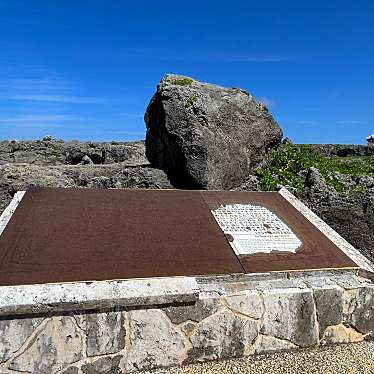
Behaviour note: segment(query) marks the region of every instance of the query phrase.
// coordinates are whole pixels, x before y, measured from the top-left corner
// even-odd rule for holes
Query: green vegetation
[[[334,176],[335,173],[352,176],[361,176],[365,175],[374,176],[374,156],[346,157],[323,157],[313,152],[309,145],[284,145],[281,149],[272,153],[269,163],[264,167],[256,170],[256,174],[259,178],[262,190],[268,191],[276,189],[278,185],[288,185],[294,187],[300,192],[303,190],[304,184],[305,174],[310,167],[316,167],[326,180],[327,184],[335,188],[335,190],[341,192],[346,190],[346,185]],[[365,192],[364,186],[356,186],[353,191],[358,193]]]
[[[189,78],[184,78],[182,79],[177,79],[172,81],[172,84],[182,86],[189,86],[193,83],[193,79]]]
[[[120,145],[121,143],[117,141],[111,141],[111,145]]]
[[[186,107],[190,107],[197,101],[197,97],[195,96],[190,96],[187,100],[185,106]]]

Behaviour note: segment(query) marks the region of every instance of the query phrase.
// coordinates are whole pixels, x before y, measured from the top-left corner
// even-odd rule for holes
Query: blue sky
[[[224,1],[218,0],[160,1],[89,0],[0,0],[0,139],[35,139],[47,134],[66,139],[95,140],[131,140],[144,138],[145,130],[143,114],[161,76],[167,73],[178,73],[226,86],[242,87],[267,104],[271,112],[283,128],[286,135],[299,143],[364,143],[366,136],[374,132],[374,0],[317,0],[313,1],[249,0]]]

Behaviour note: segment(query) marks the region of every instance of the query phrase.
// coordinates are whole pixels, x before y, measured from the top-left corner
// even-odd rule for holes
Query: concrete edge
[[[177,277],[173,278],[158,278],[87,282],[46,284],[18,286],[4,286],[0,288],[0,316],[62,312],[119,307],[155,305],[189,303],[195,302],[199,296],[199,289],[195,277]]]
[[[26,191],[18,191],[14,196],[12,200],[8,206],[3,212],[0,217],[0,235],[2,234],[16,209],[24,196]]]
[[[341,236],[326,223],[313,212],[304,204],[285,188],[283,187],[277,192],[292,205],[330,240],[349,257],[363,270],[370,273],[374,274],[374,264],[370,261]]]

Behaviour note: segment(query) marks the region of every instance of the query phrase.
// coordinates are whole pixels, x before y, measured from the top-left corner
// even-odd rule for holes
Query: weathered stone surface
[[[364,255],[373,262],[374,260],[374,252],[372,248],[372,234],[374,231],[374,189],[371,185],[371,178],[352,176],[345,177],[346,180],[344,184],[352,184],[361,189],[363,188],[364,193],[339,193],[327,185],[323,178],[318,171],[313,170],[305,182],[305,188],[303,192],[300,196],[301,200],[321,218],[342,236],[357,248]],[[364,186],[366,182],[369,187]]]
[[[136,310],[128,312],[130,331],[130,348],[127,356],[126,369],[130,372],[138,370],[145,370],[165,366],[169,366],[181,364],[185,357],[186,343],[183,335],[170,321],[162,311],[155,309],[149,309],[147,310]]]
[[[17,318],[15,319],[0,319],[0,363],[6,361],[14,353],[21,348],[26,341],[32,334],[37,326],[42,322],[42,318]]]
[[[249,175],[245,181],[244,183],[243,183],[238,187],[233,190],[244,191],[260,191],[261,189],[259,180],[256,176],[252,175]]]
[[[360,333],[353,329],[349,327],[344,326],[343,323],[335,326],[329,326],[325,331],[323,335],[322,344],[328,344],[347,343],[360,342],[364,340],[364,336]]]
[[[229,308],[234,310],[245,315],[254,319],[260,319],[264,312],[263,301],[261,296],[259,292],[253,291],[248,291],[235,295],[230,295],[225,298]]]
[[[297,346],[290,342],[269,336],[263,335],[259,335],[255,342],[249,351],[250,354],[254,354],[272,352],[277,352],[285,350],[289,350],[296,349]]]
[[[212,84],[202,83],[182,76],[168,75],[161,80],[146,112],[145,119],[147,125],[146,146],[146,155],[153,165],[166,171],[176,186],[209,189],[230,189],[239,186],[247,180],[248,176],[255,166],[263,161],[268,150],[278,145],[282,138],[282,131],[264,105],[258,102],[244,90],[236,88],[224,88]]]
[[[77,141],[65,142],[61,140],[47,139],[45,141],[41,140],[31,141],[0,141],[0,165],[10,163],[14,164],[23,163],[38,165],[77,165],[82,163],[83,159],[88,158],[95,164],[107,164],[124,162],[129,165],[134,164],[149,164],[145,156],[145,146],[143,141],[131,142],[113,142],[109,143],[87,142],[81,142]]]
[[[364,334],[369,334],[374,338],[374,287],[364,287],[356,289],[350,291],[352,295],[351,303],[351,316],[350,314],[349,324],[355,328],[355,329]]]
[[[265,311],[261,333],[273,336],[280,339],[287,340],[296,345],[303,347],[310,347],[318,344],[318,329],[316,317],[316,311],[312,292],[308,290],[286,290],[282,292],[278,291],[270,292],[264,292],[264,299]]]
[[[32,313],[59,312],[82,310],[93,310],[125,306],[140,306],[170,304],[175,302],[184,303],[191,303],[196,301],[198,297],[198,287],[195,277],[175,277],[173,278],[131,279],[120,281],[110,281],[84,282],[57,284],[49,284],[18,286],[5,286],[1,288],[0,299],[0,315],[14,315]]]
[[[180,326],[182,332],[187,336],[189,336],[195,329],[197,325],[198,324],[190,321],[188,321],[184,323]]]
[[[60,372],[59,374],[79,374],[79,369],[76,367],[70,367]]]
[[[188,352],[188,362],[193,362],[242,356],[245,352],[248,346],[250,346],[258,334],[258,327],[255,321],[247,318],[238,316],[227,310],[217,313],[207,318],[200,323],[190,337],[193,348]]]
[[[180,306],[171,306],[163,309],[166,314],[172,322],[172,323],[177,324],[188,321],[194,321],[199,322],[218,311],[220,304],[220,300],[213,298],[205,298],[197,300],[195,304]]]
[[[166,175],[163,171],[149,167],[138,166],[134,167],[127,167],[123,164],[93,165],[77,165],[73,166],[69,165],[45,166],[22,164],[16,164],[14,165],[0,165],[0,214],[10,202],[14,193],[34,186],[45,187],[75,187],[98,188],[138,188],[167,189],[172,187]]]
[[[92,356],[117,353],[125,347],[125,334],[123,313],[119,312],[103,312],[99,313],[90,313],[85,315],[85,324],[87,352],[87,356]]]
[[[122,358],[119,354],[118,356],[110,357],[99,358],[99,359],[91,363],[83,365],[81,369],[84,374],[122,374],[123,372],[119,365]]]
[[[20,355],[14,358],[11,362],[9,368],[16,371],[43,374],[50,374],[62,369],[65,366],[78,361],[83,358],[83,354],[82,350],[83,344],[83,340],[80,331],[72,317],[52,317],[46,324],[41,332],[36,335],[26,348]]]
[[[338,325],[342,323],[343,303],[343,290],[336,287],[337,288],[325,289],[317,289],[313,291],[316,305],[317,315],[317,319],[319,324],[320,336],[322,336],[326,328],[331,325]]]

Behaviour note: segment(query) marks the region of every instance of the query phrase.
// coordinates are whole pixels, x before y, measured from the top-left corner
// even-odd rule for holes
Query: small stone
[[[43,320],[42,318],[17,318],[11,319],[0,320],[0,363],[5,361],[14,353],[22,347],[25,342],[32,334],[35,329]]]
[[[76,367],[70,367],[66,369],[59,373],[60,374],[79,374],[79,369]]]
[[[185,351],[186,347],[185,338],[181,332],[173,325],[163,312],[157,309],[149,309],[145,310],[134,310],[129,312],[130,334],[130,347],[127,358],[126,369],[130,372],[141,370],[148,370],[160,367],[164,367],[176,365],[180,365],[185,357]]]
[[[275,338],[275,337],[263,335],[259,335],[255,342],[251,348],[249,353],[252,354],[264,353],[271,352],[296,349],[298,347],[292,343],[288,341]]]
[[[247,346],[252,344],[258,333],[257,323],[250,319],[240,317],[227,310],[225,310],[209,317],[199,324],[190,337],[193,347],[189,352],[187,362],[201,362],[207,360],[219,359],[237,357],[243,356]]]
[[[351,290],[352,297],[351,302],[353,302],[352,309],[352,313],[349,319],[349,324],[359,331],[364,334],[374,334],[374,287],[363,287],[357,289]]]
[[[101,313],[90,313],[85,315],[86,324],[85,322],[86,329],[85,327],[87,338],[87,356],[92,356],[117,353],[125,347],[125,337],[124,320],[122,312],[103,312]]]
[[[303,347],[311,347],[317,345],[319,336],[316,315],[316,311],[312,292],[307,290],[296,290],[292,292],[286,290],[282,292],[278,291],[264,292],[264,298],[265,310],[261,332],[266,335],[270,335],[280,339],[287,340],[296,345]]]
[[[174,324],[180,324],[187,321],[194,321],[199,322],[213,314],[217,312],[219,307],[219,300],[215,298],[204,298],[196,301],[193,305],[177,306],[172,306],[162,309]]]
[[[120,367],[120,362],[122,358],[122,356],[118,355],[120,356],[100,358],[96,361],[95,362],[83,365],[81,369],[83,373],[84,374],[122,374],[123,372]]]
[[[190,321],[186,321],[188,322],[182,324],[180,327],[183,333],[187,336],[189,336],[195,329],[197,325],[197,324]]]
[[[80,164],[85,165],[87,165],[94,164],[94,163],[91,158],[87,155],[84,155]]]
[[[255,291],[248,291],[240,294],[234,295],[228,295],[225,299],[227,303],[229,308],[241,313],[249,317],[256,319],[260,319],[264,313],[263,302],[261,295]]]
[[[83,357],[82,349],[83,345],[83,340],[80,331],[72,317],[53,317],[47,323],[39,334],[30,342],[28,346],[21,354],[10,362],[9,369],[16,371],[43,374],[49,374],[54,373],[60,370],[65,366],[81,360]]]
[[[339,325],[326,327],[322,340],[322,344],[328,344],[347,343],[360,342],[364,340],[364,336],[355,330],[350,327],[347,327],[342,324]]]
[[[338,288],[333,288],[329,289],[317,289],[313,290],[315,299],[317,312],[317,317],[319,324],[320,336],[322,336],[326,328],[331,325],[338,325],[342,323],[343,303],[343,290]]]

